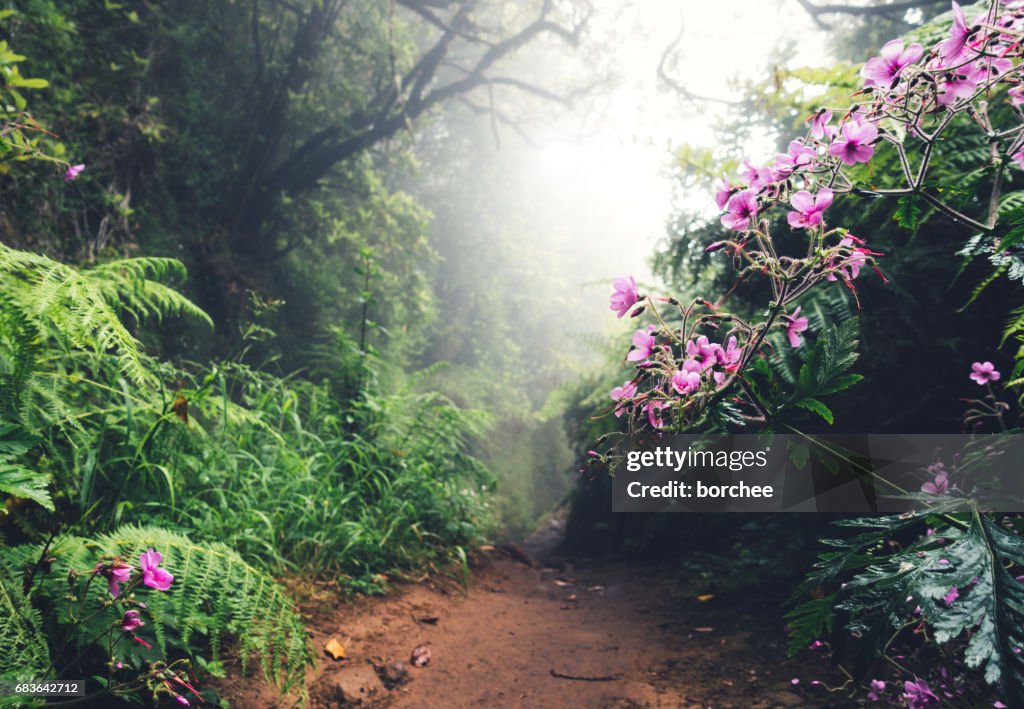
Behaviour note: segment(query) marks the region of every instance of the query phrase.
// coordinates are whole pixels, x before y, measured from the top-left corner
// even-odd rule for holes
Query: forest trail
[[[801,706],[842,707],[844,697],[810,685],[812,679],[836,680],[823,658],[787,660],[777,598],[697,598],[662,566],[619,562],[567,562],[545,567],[530,566],[499,549],[478,555],[467,590],[451,580],[398,584],[393,595],[315,608],[310,615],[311,641],[319,656],[309,678],[310,706],[316,709],[350,707],[416,709],[483,707],[634,709],[664,707],[758,709]],[[264,685],[235,677],[220,684],[221,694],[237,707],[290,707]],[[410,656],[418,645],[429,649],[429,665],[414,668]],[[332,638],[344,645],[345,659],[332,660],[323,649]],[[790,682],[795,676],[803,679],[796,687]]]

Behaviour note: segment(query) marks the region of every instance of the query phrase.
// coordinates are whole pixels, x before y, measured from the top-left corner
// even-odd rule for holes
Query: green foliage
[[[38,679],[48,676],[51,664],[47,642],[42,630],[42,615],[25,597],[18,572],[4,557],[0,549],[0,645],[5,649],[0,655],[0,679]]]
[[[7,41],[0,39],[0,172],[6,172],[6,162],[12,160],[42,159],[62,163],[58,156],[64,148],[59,143],[55,145],[49,138],[49,133],[43,129],[27,110],[29,103],[21,91],[47,88],[48,81],[41,78],[29,78],[22,75],[20,65],[27,58],[13,51]],[[13,9],[0,10],[0,23],[7,21],[16,13]]]
[[[163,554],[162,566],[175,575],[175,581],[167,592],[151,591],[139,596],[146,604],[147,628],[154,633],[161,652],[184,652],[193,656],[195,649],[209,646],[214,663],[218,660],[221,639],[229,635],[237,638],[243,667],[252,657],[256,657],[265,676],[285,689],[300,681],[311,658],[307,649],[305,628],[291,601],[267,574],[245,563],[234,550],[221,543],[194,544],[188,537],[161,528],[125,526],[91,540],[70,535],[57,538],[46,551],[46,569],[33,568],[43,550],[35,544],[0,550],[0,558],[8,569],[19,568],[33,570],[32,599],[47,609],[44,622],[52,632],[51,637],[60,638],[70,629],[75,654],[87,647],[121,616],[116,607],[97,613],[94,608],[102,608],[109,595],[102,579],[89,584],[84,596],[69,604],[66,600],[69,573],[87,574],[101,557],[120,557],[132,564],[145,549],[154,548]],[[117,654],[130,657],[135,649],[125,639]],[[10,585],[20,583],[22,574],[8,576]],[[39,614],[26,616],[39,628]],[[44,649],[33,646],[30,651],[44,656]],[[84,611],[88,621],[79,620]]]
[[[843,391],[861,380],[862,376],[848,371],[855,363],[858,357],[858,321],[854,318],[833,326],[821,333],[806,361],[800,367],[795,389],[789,401],[792,405],[809,410],[825,419],[830,424],[834,423],[831,410],[820,401],[819,397]]]
[[[1024,564],[1024,539],[974,508],[965,524],[945,513],[944,518],[911,516],[868,518],[843,521],[839,525],[869,529],[850,538],[822,540],[839,551],[825,553],[795,597],[815,588],[834,588],[838,580],[846,581],[828,596],[805,603],[786,615],[791,625],[791,653],[830,630],[836,647],[850,647],[840,636],[851,632],[859,636],[857,666],[866,672],[877,652],[884,651],[900,630],[924,620],[933,630],[935,642],[942,644],[961,637],[967,639],[963,650],[966,666],[980,669],[989,684],[1001,683],[1005,691],[1019,703],[1024,697],[1024,662],[1018,652],[1023,643],[1024,584],[1016,579],[1014,570]],[[931,535],[923,535],[901,548],[888,545],[884,541],[925,523],[938,526]],[[832,628],[833,616],[842,616],[841,627]],[[948,503],[947,507],[964,504],[961,500]],[[943,509],[937,507],[929,511],[938,515]],[[920,619],[913,614],[920,607]]]
[[[0,297],[5,337],[2,387],[10,413],[17,411],[24,390],[31,388],[28,379],[38,364],[36,356],[41,347],[52,344],[66,352],[80,350],[99,356],[112,355],[119,373],[136,385],[145,385],[148,372],[142,362],[139,343],[121,320],[122,313],[141,318],[183,314],[210,321],[206,315],[186,298],[157,280],[172,275],[184,275],[181,263],[170,259],[148,258],[117,261],[88,269],[76,269],[41,255],[0,245]]]
[[[77,270],[42,256],[2,247],[7,276],[0,285],[1,359],[7,416],[17,422],[0,428],[0,491],[33,499],[59,515],[80,535],[61,537],[48,549],[47,573],[36,575],[29,605],[17,595],[18,577],[5,576],[9,604],[44,609],[42,630],[53,644],[67,625],[82,643],[112,620],[103,616],[80,626],[59,611],[68,571],[90,569],[100,555],[132,556],[151,545],[165,554],[165,564],[178,579],[171,592],[147,598],[159,647],[215,669],[222,638],[237,638],[243,659],[256,655],[265,673],[285,686],[300,680],[306,661],[305,634],[287,599],[266,571],[331,575],[364,590],[381,588],[379,573],[464,556],[463,544],[479,540],[489,518],[484,493],[494,481],[470,450],[489,425],[487,417],[417,388],[422,377],[412,377],[389,393],[379,391],[380,367],[392,383],[400,373],[379,360],[372,347],[356,353],[342,330],[333,348],[324,346],[316,368],[316,381],[267,373],[233,360],[181,369],[148,357],[131,329],[164,317],[207,317],[164,281],[183,275],[180,264],[168,259],[128,259]],[[8,569],[29,569],[39,557],[39,544],[0,550]],[[40,538],[50,522],[17,512],[18,533]],[[267,327],[252,325],[242,357],[274,336]],[[23,623],[4,627],[12,642],[26,643],[32,627]],[[218,543],[195,543],[170,529],[190,530],[191,538]],[[45,483],[52,478],[56,490],[51,500]],[[90,603],[104,597],[97,583]],[[12,619],[37,619],[27,610]],[[61,647],[56,662],[68,661]]]
[[[35,472],[13,461],[30,449],[33,443],[16,425],[0,423],[0,493],[31,500],[51,511],[55,508],[48,489],[49,476]],[[0,514],[8,514],[5,507]]]
[[[321,385],[274,377],[236,364],[211,373],[206,389],[181,392],[191,401],[195,425],[210,425],[211,430],[201,438],[186,437],[188,444],[166,464],[179,471],[202,470],[202,474],[175,479],[182,501],[171,519],[196,528],[206,538],[229,539],[243,555],[278,572],[295,571],[334,576],[361,584],[384,569],[399,569],[446,556],[447,549],[479,539],[487,524],[487,506],[482,494],[492,483],[492,476],[469,452],[472,442],[485,431],[489,420],[477,412],[462,410],[437,394],[418,393],[410,386],[390,395],[368,393],[348,408],[333,398],[328,380]],[[232,404],[223,394],[232,391],[239,404]]]

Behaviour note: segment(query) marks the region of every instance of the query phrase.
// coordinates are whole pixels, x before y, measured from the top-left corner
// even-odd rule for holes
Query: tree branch
[[[385,139],[392,137],[411,121],[442,102],[460,96],[489,83],[509,85],[542,97],[563,103],[567,100],[551,91],[518,79],[506,77],[490,79],[486,72],[503,59],[544,33],[555,36],[576,47],[590,15],[569,28],[549,20],[553,0],[545,0],[537,18],[511,36],[490,44],[464,76],[435,88],[430,89],[445,58],[451,53],[453,45],[465,29],[463,25],[475,0],[459,3],[452,17],[446,24],[449,28],[398,83],[398,89],[390,88],[371,102],[372,111],[350,124],[347,137],[341,125],[325,129],[309,138],[274,170],[265,181],[257,204],[250,206],[254,209],[269,208],[270,196],[283,192],[294,194],[310,189],[338,163]],[[414,0],[403,0],[403,7]],[[438,4],[427,1],[432,8]]]
[[[839,4],[827,5],[816,5],[808,0],[796,0],[811,17],[820,28],[827,31],[832,29],[832,25],[821,19],[821,15],[841,14],[870,17],[890,16],[894,13],[905,12],[925,6],[945,3],[947,0],[912,0],[888,4],[872,5]]]
[[[681,97],[693,103],[704,103],[711,102],[726,105],[737,105],[736,101],[706,96],[695,93],[690,90],[684,85],[669,75],[667,67],[670,58],[683,38],[685,27],[681,25],[679,31],[671,43],[667,45],[661,56],[657,69],[657,77],[662,83]]]

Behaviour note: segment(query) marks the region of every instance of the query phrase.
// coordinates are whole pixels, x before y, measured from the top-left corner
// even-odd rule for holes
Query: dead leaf
[[[189,424],[188,405],[188,400],[182,395],[177,395],[171,408],[174,413],[186,424]]]
[[[565,601],[570,602],[574,602],[578,601],[577,594],[571,594],[565,598]]]
[[[429,648],[424,645],[418,645],[412,650],[410,662],[415,667],[425,667],[430,663],[431,655]]]
[[[693,632],[706,633],[714,632],[714,628],[710,627],[696,627],[691,629]]]
[[[439,620],[439,616],[413,616],[414,621],[419,623],[432,625],[436,625]]]
[[[340,660],[346,657],[345,649],[341,642],[336,638],[331,638],[324,646],[325,651],[335,660]]]
[[[587,587],[586,591],[593,592],[600,592],[605,590],[605,586],[601,585],[596,585],[588,587]]]
[[[716,598],[716,594],[702,594],[695,597],[700,602],[706,602]]]
[[[574,585],[574,583],[570,581],[566,581],[561,579],[554,579],[553,582],[556,585],[560,587],[565,587]]]

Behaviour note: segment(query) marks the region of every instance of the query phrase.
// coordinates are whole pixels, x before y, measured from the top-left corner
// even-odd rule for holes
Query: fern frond
[[[32,608],[22,591],[19,572],[0,557],[0,649],[0,678],[7,680],[22,680],[47,678],[50,673],[50,657],[47,642],[41,631],[42,620],[38,611]]]
[[[184,275],[184,267],[174,259],[152,258],[125,259],[86,269],[79,269],[60,263],[40,254],[17,250],[0,244],[0,391],[9,414],[18,415],[32,393],[31,378],[39,367],[41,354],[55,345],[65,353],[86,352],[105,359],[111,358],[117,374],[140,387],[153,378],[141,352],[141,345],[122,322],[121,315],[129,315],[137,321],[171,315],[187,315],[210,323],[210,318],[189,300],[160,280]]]
[[[306,631],[295,608],[282,589],[269,576],[246,563],[236,552],[221,543],[197,544],[185,536],[159,527],[125,526],[93,540],[69,535],[54,541],[47,554],[54,559],[48,573],[37,578],[36,594],[49,598],[48,606],[61,609],[69,572],[92,568],[102,556],[118,556],[132,563],[148,547],[163,553],[162,566],[175,575],[170,591],[145,593],[149,627],[163,652],[171,647],[191,653],[191,648],[202,644],[196,637],[206,639],[216,660],[222,636],[237,637],[244,670],[251,657],[257,658],[265,676],[285,691],[301,682],[311,657],[306,644]],[[9,567],[19,568],[38,556],[40,548],[28,545],[0,551],[0,561],[6,560]],[[106,599],[105,584],[92,584],[89,592],[98,605]],[[96,620],[99,626],[113,622],[118,611],[111,609],[111,617]],[[59,611],[53,611],[56,623],[67,624],[70,620]],[[81,635],[88,636],[88,628],[75,626]]]

